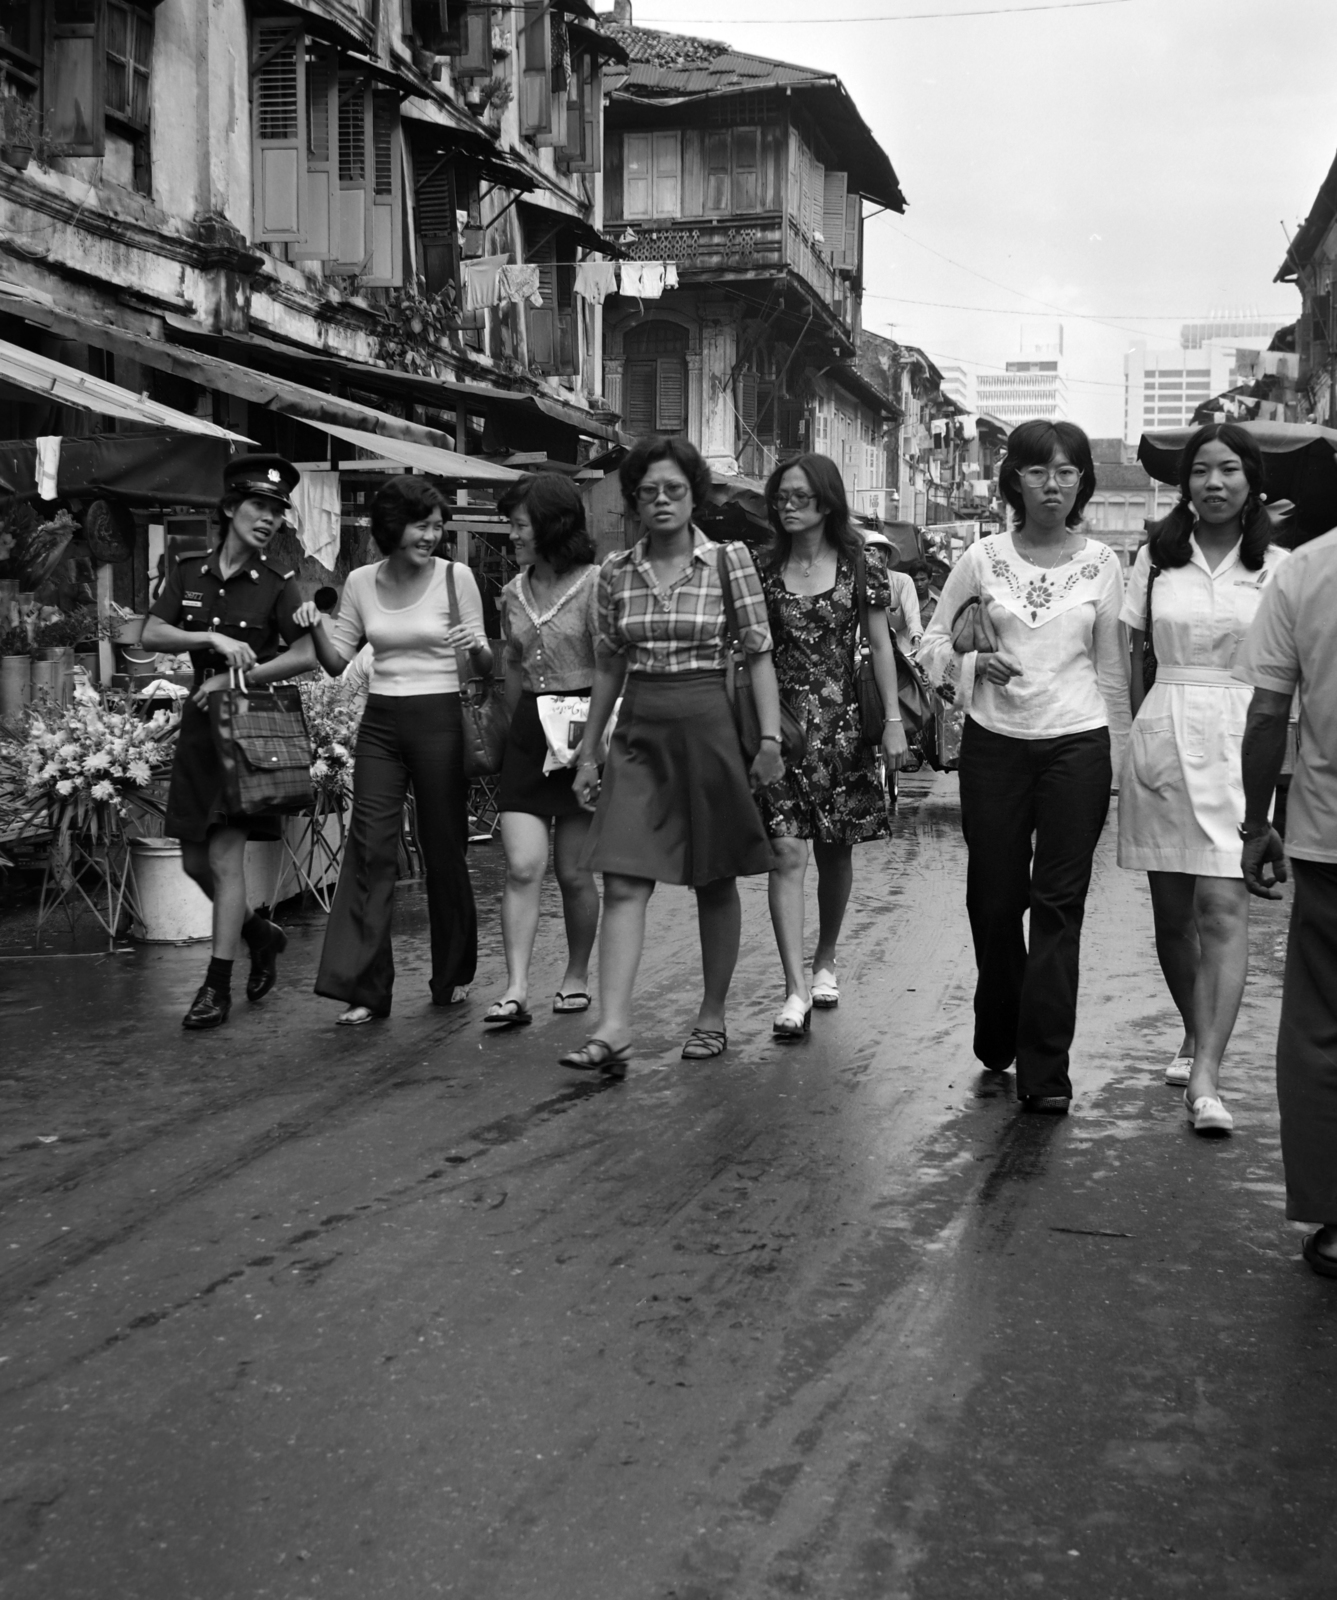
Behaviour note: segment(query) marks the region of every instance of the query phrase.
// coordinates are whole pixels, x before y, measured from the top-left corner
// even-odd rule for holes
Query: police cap
[[[252,454],[234,457],[224,467],[224,496],[271,498],[288,508],[292,503],[292,493],[300,479],[300,472],[291,462],[276,454]]]

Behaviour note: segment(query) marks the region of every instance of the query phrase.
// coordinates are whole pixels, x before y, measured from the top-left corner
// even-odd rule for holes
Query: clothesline
[[[609,294],[618,292],[641,301],[660,298],[665,292],[679,287],[676,261],[633,261],[617,263],[591,259],[576,264],[573,292],[594,305],[601,305]],[[541,306],[545,303],[538,264],[511,265],[508,252],[463,262],[463,307],[470,312],[514,303]]]

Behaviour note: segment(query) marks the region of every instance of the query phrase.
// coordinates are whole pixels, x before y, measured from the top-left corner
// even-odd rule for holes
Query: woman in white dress
[[[1119,562],[1113,551],[1080,531],[1082,511],[1097,486],[1089,440],[1076,424],[1038,420],[1022,424],[1010,435],[998,482],[1015,516],[1009,531],[973,543],[953,568],[920,647],[919,662],[966,713],[960,760],[961,818],[968,849],[967,902],[977,962],[974,1051],[987,1070],[1001,1072],[1016,1062],[1018,1096],[1028,1111],[1066,1115],[1072,1094],[1068,1055],[1075,1028],[1082,924],[1094,853],[1109,810],[1112,773],[1118,766],[1129,720],[1127,658],[1119,616],[1124,592]]]
[[[1257,444],[1246,431],[1228,423],[1206,425],[1190,438],[1180,462],[1181,501],[1138,552],[1121,615],[1132,631],[1132,704],[1135,716],[1120,788],[1118,864],[1148,873],[1160,965],[1184,1026],[1183,1042],[1164,1074],[1166,1083],[1185,1087],[1185,1102],[1197,1132],[1225,1136],[1234,1124],[1218,1093],[1220,1064],[1238,1013],[1247,971],[1248,895],[1240,871],[1240,828],[1245,813],[1239,752],[1252,690],[1232,677],[1231,668],[1268,582],[1287,552],[1271,544],[1271,523],[1262,502],[1263,463]],[[1148,618],[1154,650],[1147,650]]]

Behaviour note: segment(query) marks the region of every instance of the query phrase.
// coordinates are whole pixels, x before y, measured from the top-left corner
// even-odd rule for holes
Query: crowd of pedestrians
[[[960,756],[961,821],[968,853],[966,905],[976,961],[974,1051],[985,1073],[1014,1072],[1023,1109],[1053,1116],[1069,1112],[1084,911],[1097,844],[1117,792],[1119,865],[1148,875],[1155,948],[1184,1033],[1164,1071],[1199,1135],[1230,1135],[1221,1068],[1247,978],[1249,895],[1279,898],[1289,859],[1296,877],[1277,1062],[1289,1217],[1321,1224],[1303,1248],[1314,1271],[1337,1277],[1337,530],[1290,554],[1275,544],[1259,448],[1248,431],[1226,423],[1200,428],[1182,452],[1179,504],[1144,543],[1126,579],[1116,552],[1086,533],[1083,512],[1097,485],[1089,440],[1073,423],[1034,421],[1013,430],[998,477],[1011,525],[967,548],[935,599],[922,561],[896,571],[885,543],[853,526],[840,473],[825,455],[803,455],[776,468],[764,490],[772,538],[762,549],[708,540],[696,522],[711,476],[695,447],[675,436],[638,441],[618,471],[636,542],[598,564],[579,491],[557,473],[526,476],[501,500],[519,572],[501,594],[502,669],[510,718],[498,782],[507,985],[481,1017],[494,1032],[531,1023],[530,971],[549,853],[561,894],[567,957],[552,1009],[591,1014],[588,1040],[560,1058],[565,1067],[622,1079],[636,1050],[635,984],[655,885],[688,885],[696,896],[702,993],[680,1054],[708,1062],[729,1049],[726,1007],[742,934],[737,877],[765,875],[784,992],[771,1031],[793,1041],[840,998],[838,948],[857,845],[889,835],[889,795],[907,752],[898,673],[908,657],[965,717]],[[191,652],[197,676],[174,767],[167,817],[190,874],[214,902],[213,959],[184,1026],[214,1028],[228,1018],[232,965],[244,942],[251,956],[248,1000],[272,989],[286,936],[247,906],[241,862],[247,836],[272,834],[275,819],[227,815],[205,709],[214,689],[370,664],[344,855],[315,989],[344,1003],[343,1026],[387,1017],[394,983],[391,920],[404,806],[411,788],[427,881],[433,1003],[460,1004],[475,976],[478,922],[468,869],[463,677],[493,673],[479,590],[468,566],[441,558],[444,497],[421,477],[391,478],[373,498],[372,533],[383,558],[350,574],[332,623],[264,558],[298,477],[286,461],[251,455],[230,467],[216,550],[171,572],[145,626],[146,645]],[[818,929],[809,963],[803,912],[809,853],[816,864]],[[1294,769],[1284,845],[1274,824],[1273,799],[1286,766]]]

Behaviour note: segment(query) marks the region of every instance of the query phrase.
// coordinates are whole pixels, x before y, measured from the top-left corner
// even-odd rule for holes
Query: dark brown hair
[[[694,510],[705,505],[709,498],[712,480],[709,467],[697,449],[686,439],[680,436],[650,435],[637,440],[619,468],[619,481],[626,503],[636,511],[636,492],[651,465],[660,461],[671,461],[683,474],[690,486]]]
[[[1073,506],[1065,520],[1070,528],[1078,523],[1096,488],[1096,477],[1090,442],[1084,431],[1072,422],[1037,419],[1020,424],[1009,436],[1004,457],[999,469],[999,489],[1020,522],[1025,520],[1025,507],[1019,477],[1020,469],[1029,466],[1047,466],[1058,449],[1081,471],[1080,486]]]
[[[570,479],[559,473],[527,474],[505,490],[497,502],[498,511],[507,516],[523,506],[529,517],[537,553],[560,574],[574,567],[593,563],[596,553],[595,545],[587,530],[585,508],[581,495]]]
[[[1208,423],[1197,430],[1187,442],[1179,462],[1180,503],[1151,531],[1149,555],[1154,566],[1171,569],[1186,565],[1191,559],[1191,536],[1197,521],[1190,497],[1191,472],[1198,452],[1208,443],[1218,440],[1239,457],[1249,486],[1249,494],[1240,513],[1241,538],[1240,561],[1248,570],[1261,570],[1266,550],[1273,541],[1273,529],[1264,504],[1265,467],[1261,450],[1254,437],[1234,423]]]
[[[376,492],[371,503],[371,529],[374,540],[382,553],[388,556],[399,546],[407,525],[425,520],[433,509],[445,509],[447,504],[444,494],[425,477],[404,475],[388,479]]]
[[[765,500],[773,537],[764,558],[767,565],[777,571],[784,567],[792,553],[792,538],[785,528],[779,514],[778,501],[781,480],[789,470],[798,469],[804,474],[815,497],[817,508],[825,514],[824,538],[852,565],[856,555],[863,547],[863,540],[850,524],[848,502],[842,478],[833,460],[823,454],[809,453],[777,465],[768,479],[765,488]]]

